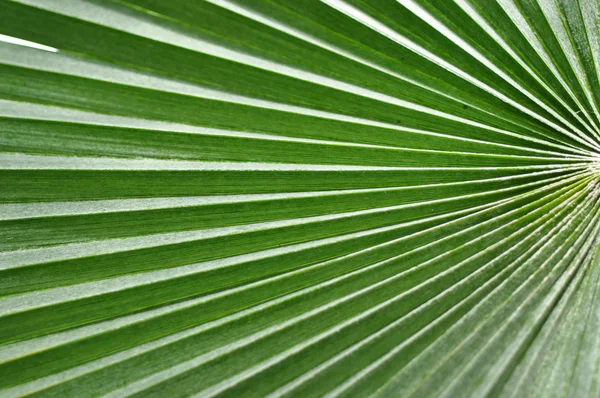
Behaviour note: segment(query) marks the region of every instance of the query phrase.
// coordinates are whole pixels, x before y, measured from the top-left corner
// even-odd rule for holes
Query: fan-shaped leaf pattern
[[[0,396],[66,396],[397,397],[575,397],[600,396],[600,206],[599,202],[600,116],[600,7],[596,0],[0,0],[0,169]]]

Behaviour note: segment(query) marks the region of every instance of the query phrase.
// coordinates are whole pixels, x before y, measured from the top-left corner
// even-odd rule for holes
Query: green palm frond
[[[600,397],[600,3],[587,0],[0,0],[0,257],[0,396],[275,397]]]

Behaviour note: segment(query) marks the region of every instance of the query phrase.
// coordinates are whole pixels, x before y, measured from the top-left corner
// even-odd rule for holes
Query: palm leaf
[[[0,396],[132,396],[333,397],[600,396],[600,249],[598,167],[600,144],[600,63],[599,6],[597,0],[212,0],[0,0],[0,26],[0,256]]]

